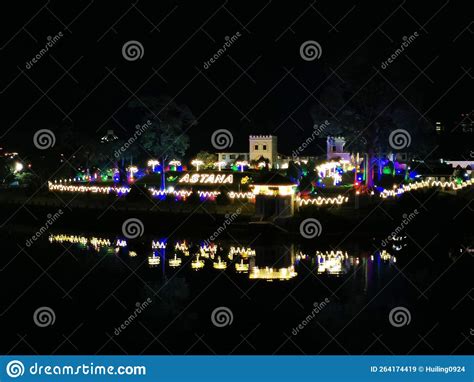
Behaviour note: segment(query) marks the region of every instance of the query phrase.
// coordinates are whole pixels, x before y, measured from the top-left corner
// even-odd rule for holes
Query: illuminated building
[[[349,161],[351,160],[351,156],[349,152],[344,152],[344,147],[346,142],[344,137],[327,137],[327,159],[330,160],[336,158],[345,159],[343,160]]]
[[[225,167],[227,167],[233,164],[237,161],[241,160],[244,161],[248,161],[249,159],[249,154],[247,153],[231,152],[219,152],[221,153],[217,153],[218,157],[218,163],[223,163],[225,164],[220,166]]]
[[[251,135],[249,138],[249,153],[250,161],[257,161],[262,158],[268,159],[270,167],[276,165],[278,155],[277,150],[277,137],[270,135]]]
[[[296,185],[284,177],[278,174],[271,174],[267,178],[263,177],[251,185],[252,192],[255,194],[255,214],[264,217],[278,216],[282,218],[292,216],[294,212]]]

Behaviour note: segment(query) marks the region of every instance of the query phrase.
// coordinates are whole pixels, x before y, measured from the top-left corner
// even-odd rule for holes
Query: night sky
[[[313,125],[309,112],[322,87],[312,94],[326,79],[344,81],[344,73],[356,64],[362,68],[360,78],[370,78],[402,42],[403,37],[418,32],[419,36],[382,74],[400,90],[410,85],[399,99],[405,102],[422,98],[417,111],[432,121],[443,120],[449,129],[460,114],[472,110],[472,48],[471,15],[467,8],[468,2],[442,1],[412,1],[342,2],[330,1],[298,2],[256,1],[200,2],[195,1],[79,2],[6,2],[1,15],[1,57],[2,73],[0,86],[2,101],[0,147],[17,150],[32,149],[32,135],[38,128],[50,128],[56,131],[68,123],[88,136],[103,136],[108,128],[120,133],[121,126],[135,126],[138,116],[127,109],[127,103],[141,96],[170,95],[180,104],[186,104],[198,119],[198,124],[188,131],[191,139],[190,155],[202,149],[213,150],[209,136],[217,129],[226,128],[234,134],[234,150],[247,150],[248,134],[276,134],[279,138],[279,151],[288,154],[307,137]],[[144,58],[131,62],[122,57],[122,46],[129,40],[138,40],[144,47]],[[300,58],[299,47],[307,40],[317,41],[322,47],[322,56],[312,62]],[[204,65],[225,42],[225,38],[239,32],[241,36],[216,62],[205,70]],[[26,65],[44,46],[49,36],[56,36],[60,31],[64,36],[29,70]]]

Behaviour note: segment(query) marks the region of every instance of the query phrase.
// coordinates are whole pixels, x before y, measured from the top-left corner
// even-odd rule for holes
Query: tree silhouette
[[[189,146],[189,138],[186,132],[190,127],[196,124],[195,118],[188,107],[184,105],[178,105],[169,97],[162,96],[160,97],[145,97],[138,101],[132,101],[129,105],[131,109],[136,110],[140,113],[138,119],[143,123],[150,121],[149,127],[140,135],[139,142],[140,146],[146,153],[150,157],[155,157],[161,162],[162,172],[161,188],[164,189],[166,185],[165,170],[168,161],[172,159],[182,159]]]
[[[397,129],[403,129],[408,133],[411,141],[410,146],[401,150],[413,152],[421,155],[429,150],[431,140],[428,133],[431,124],[419,115],[418,108],[415,104],[419,104],[419,100],[407,100],[405,96],[401,97],[394,87],[404,89],[398,81],[393,87],[381,73],[375,73],[373,69],[367,71],[367,66],[354,64],[347,70],[339,73],[342,80],[335,77],[325,85],[320,94],[318,103],[313,106],[310,112],[314,124],[321,124],[325,119],[329,120],[329,126],[322,131],[322,136],[343,136],[346,140],[345,150],[352,153],[365,153],[365,159],[366,187],[373,188],[373,168],[376,160],[383,156],[397,151],[390,144],[390,133]]]

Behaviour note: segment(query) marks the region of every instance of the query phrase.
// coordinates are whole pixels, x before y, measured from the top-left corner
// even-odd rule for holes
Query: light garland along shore
[[[84,185],[76,186],[78,185],[55,184],[48,181],[48,187],[49,191],[72,192],[86,193],[90,193],[109,194],[114,193],[117,195],[125,194],[130,192],[130,188],[124,186],[120,187],[114,186],[96,186]]]
[[[438,187],[455,191],[474,185],[474,180],[470,179],[459,183],[452,181],[442,181],[428,180],[400,186],[396,187],[392,190],[384,190],[379,194],[381,198],[386,198],[398,196],[408,191]],[[76,193],[111,194],[122,196],[130,193],[130,187],[126,186],[109,186],[87,185],[72,185],[61,182],[57,183],[48,182],[48,187],[49,191],[69,192]],[[339,195],[332,197],[302,198],[298,196],[295,201],[299,207],[311,205],[321,206],[332,205],[341,205],[346,203],[350,200],[348,196]],[[149,191],[153,197],[172,195],[186,200],[194,192],[190,190],[161,190],[149,187]],[[251,192],[237,192],[231,191],[226,194],[231,199],[243,199],[249,202],[255,202],[255,193]],[[197,190],[199,197],[206,198],[215,198],[222,193],[219,191],[207,191]]]
[[[130,187],[124,186],[120,187],[114,186],[79,185],[70,185],[62,183],[57,184],[57,183],[48,182],[48,187],[49,191],[69,192],[80,193],[112,194],[121,195],[126,194],[130,192]],[[152,196],[159,196],[174,195],[178,197],[187,198],[194,192],[190,190],[181,190],[177,191],[173,190],[159,190],[151,187],[149,190]],[[232,191],[227,193],[228,197],[232,199],[245,199],[252,200],[255,198],[255,194],[251,192],[234,192]],[[219,191],[204,191],[198,190],[197,192],[200,197],[208,198],[217,196],[222,193]]]
[[[396,196],[400,195],[408,191],[419,189],[430,188],[435,187],[446,188],[450,189],[454,191],[462,189],[469,186],[472,186],[474,183],[472,179],[470,179],[459,184],[455,182],[451,181],[423,181],[401,186],[392,190],[385,190],[380,193],[380,197],[385,198]]]
[[[297,202],[300,207],[308,205],[308,204],[313,205],[319,205],[317,206],[330,204],[332,205],[337,204],[335,205],[340,205],[344,203],[347,203],[349,199],[347,196],[345,197],[341,195],[336,196],[338,197],[320,197],[307,199],[297,198]]]

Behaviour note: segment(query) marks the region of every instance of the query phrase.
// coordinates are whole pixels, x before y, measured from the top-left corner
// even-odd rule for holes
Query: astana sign
[[[232,184],[233,182],[233,174],[200,174],[186,174],[179,179],[178,183],[202,184],[227,184],[225,183]]]

